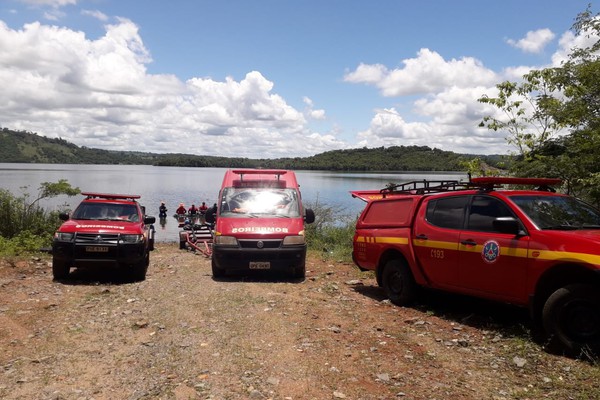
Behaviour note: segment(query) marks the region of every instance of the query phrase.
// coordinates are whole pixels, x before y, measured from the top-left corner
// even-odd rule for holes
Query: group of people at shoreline
[[[200,206],[197,207],[194,202],[187,210],[184,203],[180,203],[178,208],[176,209],[175,216],[183,216],[188,215],[192,216],[197,215],[203,215],[207,213],[208,207],[205,202],[202,202]],[[168,210],[164,201],[161,201],[159,208],[159,218],[166,218]]]

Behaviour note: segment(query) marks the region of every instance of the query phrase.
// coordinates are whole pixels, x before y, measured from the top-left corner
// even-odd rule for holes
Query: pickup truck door
[[[458,284],[458,263],[459,259],[458,244],[460,236],[464,223],[465,214],[469,196],[458,195],[438,198],[425,198],[415,219],[412,241],[416,259],[428,281],[429,286],[439,288],[455,288]]]
[[[518,236],[514,234],[500,233],[493,225],[494,219],[498,217],[512,217],[517,218],[508,205],[499,199],[488,195],[474,195],[468,210],[465,229],[461,232],[459,246],[459,281],[461,286],[471,293],[475,293],[496,299],[513,300],[518,299],[523,300],[527,268],[527,253],[529,242],[529,236]]]

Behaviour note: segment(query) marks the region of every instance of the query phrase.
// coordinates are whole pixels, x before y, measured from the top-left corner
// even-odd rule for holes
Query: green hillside
[[[369,149],[365,148],[330,151],[308,157],[265,159],[234,158],[181,154],[161,154],[125,151],[112,151],[81,147],[60,138],[54,139],[47,138],[34,133],[3,128],[0,132],[0,162],[9,163],[50,163],[73,164],[127,164],[188,167],[216,167],[277,168],[309,170],[356,171],[460,171],[465,169],[459,163],[478,157],[490,166],[497,167],[502,161],[502,156],[478,156],[449,152],[422,146],[402,146],[384,147]]]

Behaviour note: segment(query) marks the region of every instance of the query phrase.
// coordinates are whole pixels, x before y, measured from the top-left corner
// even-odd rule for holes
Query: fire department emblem
[[[493,263],[497,261],[497,260],[500,255],[500,245],[495,241],[491,240],[484,243],[482,251],[482,256],[485,262],[489,263]]]

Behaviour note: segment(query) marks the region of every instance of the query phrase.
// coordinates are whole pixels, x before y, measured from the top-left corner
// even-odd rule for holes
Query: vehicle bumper
[[[289,271],[304,267],[306,258],[306,246],[281,247],[276,249],[258,249],[236,248],[225,246],[213,245],[213,251],[212,258],[214,266],[220,269],[230,271],[247,271],[256,269],[260,269],[280,271]],[[256,263],[262,263],[268,262],[268,268],[265,268],[263,263],[262,268],[256,268]]]
[[[59,242],[55,241],[52,247],[53,261],[62,262],[71,267],[94,267],[99,266],[118,267],[134,265],[145,261],[148,252],[146,248],[146,243],[110,245],[95,246],[74,244],[67,242]],[[107,251],[90,251],[99,247],[104,247]]]

